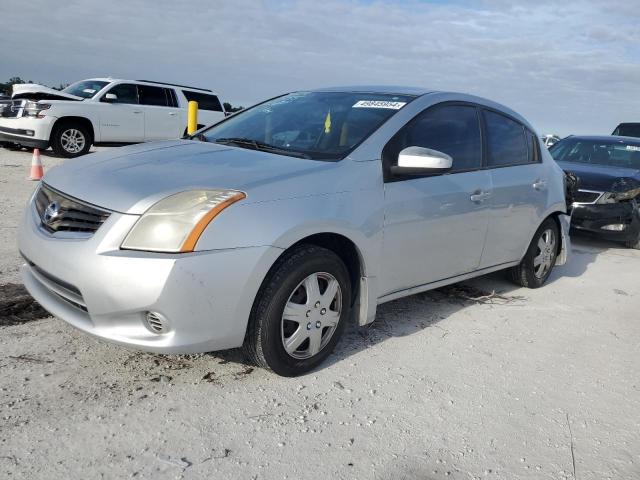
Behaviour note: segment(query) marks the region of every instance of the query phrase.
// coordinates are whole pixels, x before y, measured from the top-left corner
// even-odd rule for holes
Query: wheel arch
[[[88,128],[90,136],[90,143],[94,144],[96,137],[96,132],[93,123],[89,118],[81,116],[73,116],[68,116],[59,117],[52,126],[51,133],[50,142],[54,141],[53,140],[53,136],[59,127],[61,125],[65,123],[71,123],[75,122],[79,123]]]

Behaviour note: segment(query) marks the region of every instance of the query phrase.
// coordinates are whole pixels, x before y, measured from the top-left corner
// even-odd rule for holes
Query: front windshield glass
[[[91,98],[109,83],[105,81],[91,80],[87,80],[78,82],[77,82],[69,86],[62,90],[62,92],[84,98],[84,99]]]
[[[241,112],[197,135],[198,139],[287,155],[322,160],[337,160],[343,158],[377,129],[389,118],[414,98],[413,96],[346,92],[296,92],[276,98]]]
[[[568,138],[557,143],[550,149],[550,153],[556,161],[561,161],[629,168],[640,168],[640,142],[631,142],[618,140],[607,141],[588,139]]]

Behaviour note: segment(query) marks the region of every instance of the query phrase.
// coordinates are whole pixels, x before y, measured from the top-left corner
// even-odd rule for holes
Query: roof
[[[640,138],[634,137],[619,136],[605,135],[600,136],[590,135],[572,135],[566,138],[585,140],[589,140],[607,142],[615,142],[617,141],[623,143],[632,143],[640,145]]]
[[[101,77],[97,77],[81,80],[82,81],[92,81],[115,82],[127,82],[140,83],[152,85],[159,85],[172,86],[190,90],[200,91],[210,93],[214,93],[212,90],[203,88],[189,86],[170,83],[168,82],[162,82],[147,80],[125,79],[119,78]]]
[[[358,85],[352,86],[333,87],[313,89],[312,91],[323,92],[348,92],[371,93],[389,94],[408,95],[420,96],[429,93],[433,93],[434,89],[428,89],[421,87],[399,86],[377,85]]]

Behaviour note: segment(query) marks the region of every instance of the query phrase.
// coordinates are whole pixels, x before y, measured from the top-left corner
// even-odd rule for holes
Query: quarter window
[[[452,172],[476,169],[482,167],[481,142],[481,136],[477,110],[475,106],[461,105],[444,105],[430,108],[413,119],[401,130],[394,137],[387,145],[383,154],[388,165],[396,164],[400,151],[410,146],[417,146],[440,151],[452,157],[453,161]]]
[[[486,126],[486,130],[488,153],[488,166],[499,166],[525,164],[529,162],[530,149],[533,145],[532,140],[527,141],[525,137],[525,129],[523,125],[503,115],[489,111],[484,111],[484,115]]]
[[[191,91],[183,90],[183,93],[188,101],[194,101],[198,102],[198,109],[203,110],[223,112],[223,109],[218,98],[214,95],[196,92]]]
[[[138,104],[138,96],[137,89],[136,85],[130,84],[118,84],[109,90],[107,93],[115,94],[118,98],[111,103],[136,104]]]

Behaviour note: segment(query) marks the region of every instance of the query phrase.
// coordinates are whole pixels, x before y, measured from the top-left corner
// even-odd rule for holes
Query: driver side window
[[[428,109],[415,117],[392,138],[383,151],[383,157],[385,165],[396,165],[400,151],[410,146],[417,146],[439,151],[452,157],[453,163],[450,173],[477,169],[482,167],[482,147],[480,125],[477,108],[469,105],[439,105]]]

